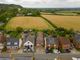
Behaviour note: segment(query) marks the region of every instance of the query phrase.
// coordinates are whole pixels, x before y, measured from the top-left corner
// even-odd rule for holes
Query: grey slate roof
[[[24,34],[28,36],[24,36],[23,42],[26,43],[24,42],[29,41],[33,43],[34,43],[35,39],[35,35],[30,33],[26,33]]]
[[[7,44],[7,46],[19,46],[19,39],[13,37],[9,37],[8,39],[7,37],[7,43],[10,43],[9,45]],[[16,43],[18,44],[15,44]]]
[[[46,38],[47,44],[58,44],[58,41],[56,37],[52,37],[50,36]]]
[[[80,34],[76,34],[74,38],[76,39],[74,40],[80,41]]]

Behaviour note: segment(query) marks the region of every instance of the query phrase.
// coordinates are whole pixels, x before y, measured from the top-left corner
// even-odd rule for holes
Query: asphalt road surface
[[[60,58],[62,60],[72,60],[72,57],[80,58],[80,54],[75,54],[69,53],[65,53],[63,54],[33,54],[35,55],[31,54],[15,54],[9,55],[11,54],[6,54],[4,55],[0,54],[0,60],[11,60],[12,56],[14,59],[15,60],[32,60],[33,55],[35,58],[35,60],[54,60],[56,58]]]

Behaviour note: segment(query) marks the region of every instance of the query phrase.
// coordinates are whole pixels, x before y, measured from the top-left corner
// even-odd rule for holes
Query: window
[[[32,48],[32,45],[31,46]]]
[[[8,42],[7,45],[10,45],[12,43]]]
[[[14,45],[17,45],[17,42],[15,42]]]

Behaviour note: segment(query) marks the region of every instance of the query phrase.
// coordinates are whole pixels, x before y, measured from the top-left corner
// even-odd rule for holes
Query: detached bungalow
[[[45,45],[46,53],[53,53],[53,51],[56,51],[56,53],[60,52],[58,50],[58,44],[59,46],[57,38],[52,36],[49,36],[45,38]]]
[[[7,41],[6,39],[7,42],[6,47],[7,45],[7,49],[11,49],[15,50],[19,48],[19,39],[12,37],[7,37]]]
[[[76,34],[74,37],[73,43],[76,48],[80,49],[80,34]]]
[[[51,48],[58,49],[58,41],[56,37],[49,36],[50,37],[47,37],[45,42],[47,43],[45,43],[46,45],[45,44],[46,48]]]
[[[71,43],[70,43],[69,39],[68,39],[64,37],[58,37],[59,43],[59,48],[61,52],[69,52],[71,47]]]
[[[24,36],[23,41],[23,47],[24,47],[23,51],[26,52],[33,52],[34,50],[35,39],[35,35],[30,32],[28,35],[26,33],[25,35],[27,35],[27,36]]]

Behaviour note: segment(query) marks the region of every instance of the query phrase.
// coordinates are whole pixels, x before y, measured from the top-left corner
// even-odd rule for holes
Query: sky
[[[9,4],[15,4],[20,5],[24,7],[28,7],[39,8],[71,8],[72,7],[73,8],[80,7],[80,0],[0,0],[0,3]]]

